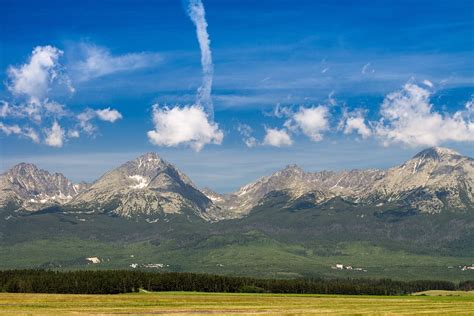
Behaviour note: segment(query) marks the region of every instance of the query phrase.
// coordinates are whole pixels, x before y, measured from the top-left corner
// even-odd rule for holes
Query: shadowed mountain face
[[[73,184],[61,174],[51,174],[30,164],[19,164],[0,176],[1,207],[36,211],[58,204],[69,211],[110,213],[126,218],[145,216],[150,220],[172,214],[192,215],[212,222],[221,220],[245,217],[256,207],[272,198],[272,192],[285,192],[284,208],[304,199],[304,205],[311,206],[321,205],[337,198],[355,205],[383,208],[389,207],[411,212],[434,213],[445,211],[464,211],[472,210],[474,203],[474,160],[449,149],[434,147],[422,151],[402,165],[385,170],[370,169],[335,172],[331,171],[306,172],[297,166],[293,165],[242,187],[233,194],[220,194],[207,189],[199,190],[188,177],[154,153],[147,153],[105,174],[91,185],[83,184]]]

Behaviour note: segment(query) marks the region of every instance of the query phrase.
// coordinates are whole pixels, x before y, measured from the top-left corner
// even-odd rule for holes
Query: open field
[[[289,295],[267,294],[236,294],[172,292],[146,293],[111,295],[73,295],[0,293],[0,314],[19,315],[47,315],[70,314],[80,315],[135,314],[165,314],[180,315],[207,314],[230,315],[263,315],[268,314],[290,315],[314,314],[363,315],[426,314],[453,315],[472,315],[474,308],[474,294],[462,292],[453,292],[453,296],[440,296],[435,293],[427,292],[425,296],[353,296],[331,295]]]

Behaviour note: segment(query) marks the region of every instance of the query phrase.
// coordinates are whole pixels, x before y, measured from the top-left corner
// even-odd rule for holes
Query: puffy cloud
[[[61,85],[66,85],[70,91],[74,91],[70,81],[59,61],[64,52],[55,47],[49,45],[35,47],[27,62],[19,66],[9,66],[8,71],[8,79],[7,86],[14,101],[0,101],[0,118],[5,119],[8,123],[2,123],[0,131],[7,135],[16,135],[29,138],[35,142],[40,142],[40,137],[34,128],[29,127],[30,123],[38,130],[44,130],[44,144],[60,148],[66,138],[76,138],[80,136],[80,130],[92,135],[96,128],[92,121],[93,119],[114,122],[122,118],[121,113],[114,109],[108,108],[96,110],[87,109],[83,112],[77,115],[67,108],[67,106],[51,99],[51,91]],[[139,58],[133,55],[121,58],[109,60],[107,65],[126,67],[132,64],[137,67]],[[74,125],[67,133],[62,127],[63,123]],[[104,53],[102,56],[111,57]],[[51,128],[42,128],[49,125]]]
[[[406,83],[402,89],[389,94],[385,98],[380,108],[381,118],[376,125],[376,135],[382,139],[384,145],[388,145],[392,143],[401,143],[410,146],[434,146],[444,142],[453,141],[474,141],[474,131],[473,110],[472,101],[466,102],[466,109],[462,111],[458,111],[453,114],[442,114],[435,111],[430,103],[430,92],[416,84]]]
[[[113,123],[118,120],[122,118],[122,114],[118,111],[110,108],[101,109],[97,110],[87,109],[76,116],[79,123],[79,128],[89,135],[93,134],[97,128],[92,122],[96,118],[100,120],[109,122]]]
[[[68,86],[70,90],[73,90],[69,80],[65,75],[61,73],[60,65],[57,60],[64,53],[55,47],[49,46],[39,46],[34,49],[30,57],[28,62],[18,67],[10,66],[8,70],[8,75],[10,83],[8,87],[11,92],[16,95],[23,95],[27,97],[29,102],[38,103],[42,101],[46,96],[53,81],[65,82]]]
[[[69,130],[67,134],[67,137],[70,138],[79,138],[80,136],[80,134],[78,130]]]
[[[7,135],[16,134],[21,134],[22,130],[19,126],[15,124],[13,125],[5,125],[4,123],[0,122],[0,130]]]
[[[65,106],[59,103],[48,99],[51,90],[59,85],[66,85],[70,92],[75,91],[68,77],[64,72],[59,60],[63,53],[62,51],[55,47],[48,45],[46,46],[38,46],[33,49],[32,53],[27,62],[19,66],[10,66],[7,71],[8,75],[7,87],[13,96],[18,97],[18,101],[15,105],[2,100],[3,104],[0,109],[0,116],[21,123],[9,126],[16,126],[25,125],[29,123],[40,125],[44,118],[48,117],[56,119],[69,115],[68,111]],[[32,127],[22,127],[14,133],[15,134],[26,137],[37,143],[40,139],[38,134]]]
[[[372,135],[372,131],[366,123],[363,111],[359,110],[351,113],[344,111],[343,116],[340,122],[339,130],[343,130],[343,134],[350,134],[354,132],[358,133],[364,140]]]
[[[155,53],[149,53],[145,52],[137,53],[130,53],[118,56],[114,56],[105,48],[94,45],[82,43],[77,49],[81,55],[78,61],[72,62],[71,68],[75,78],[80,81],[84,81],[111,74],[124,71],[130,71],[150,67],[159,64],[163,61],[162,55]]]
[[[285,126],[291,130],[300,130],[313,141],[319,141],[323,139],[323,132],[329,130],[329,111],[328,107],[320,105],[320,106],[308,108],[301,107],[298,112],[294,113],[289,120],[285,121]]]
[[[286,129],[281,129],[265,128],[266,132],[266,134],[263,141],[263,145],[273,146],[278,147],[288,146],[292,145],[293,142],[291,138]]]
[[[59,122],[55,121],[50,129],[45,129],[46,135],[45,144],[54,147],[62,147],[65,135],[64,131],[58,123]]]
[[[237,130],[243,138],[244,139],[242,139],[246,146],[250,148],[254,147],[258,145],[257,139],[256,138],[252,136],[253,130],[249,125],[241,123],[239,123],[237,127]]]
[[[95,112],[100,120],[111,122],[113,123],[114,122],[117,120],[122,118],[122,117],[121,113],[114,109],[111,109],[110,107],[108,108],[103,109],[99,110],[96,110]]]
[[[220,144],[223,139],[223,133],[216,123],[209,121],[208,117],[201,106],[196,105],[192,106],[178,107],[171,108],[167,107],[160,108],[158,105],[153,105],[153,120],[155,129],[147,133],[150,142],[156,145],[172,147],[182,144],[188,145],[196,151],[200,151],[206,144]]]
[[[33,142],[38,143],[40,139],[37,133],[32,128],[28,127],[21,128],[19,125],[15,124],[9,125],[5,124],[2,122],[0,122],[0,131],[7,135],[7,136],[12,135],[12,134],[17,135],[31,139]]]

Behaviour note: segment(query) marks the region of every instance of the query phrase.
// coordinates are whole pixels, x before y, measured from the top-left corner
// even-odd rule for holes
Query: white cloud
[[[372,133],[369,127],[368,127],[365,122],[365,118],[360,114],[358,114],[354,116],[350,116],[345,119],[344,134],[350,134],[354,132],[356,132],[364,139],[370,137]]]
[[[294,114],[289,106],[282,106],[279,102],[275,107],[273,112],[271,115],[276,117],[278,118],[289,117]]]
[[[63,144],[65,133],[64,131],[58,123],[59,122],[55,121],[52,126],[51,129],[47,129],[45,130],[46,134],[45,144],[54,147],[58,147],[58,148],[63,146]]]
[[[212,121],[214,114],[211,93],[213,77],[213,70],[212,55],[210,47],[210,42],[209,35],[207,31],[207,27],[208,25],[205,16],[205,10],[201,0],[189,0],[188,10],[188,14],[196,28],[196,33],[201,52],[201,62],[203,74],[202,83],[201,87],[198,90],[197,100],[196,101],[197,105],[203,106]]]
[[[35,142],[40,142],[40,137],[35,129],[41,130],[45,131],[43,143],[52,146],[61,147],[66,137],[75,138],[80,136],[80,130],[92,135],[96,128],[92,123],[93,119],[114,122],[123,117],[116,109],[107,108],[96,110],[87,109],[78,115],[74,114],[67,106],[51,99],[51,92],[61,85],[66,85],[70,92],[74,91],[69,78],[64,71],[64,67],[58,62],[64,52],[57,48],[49,45],[35,47],[27,62],[19,66],[9,66],[8,71],[8,79],[7,86],[14,103],[0,100],[0,117],[10,121],[2,124],[0,131],[8,135],[16,135],[29,138]],[[134,55],[108,60],[108,66],[139,67],[139,60],[144,61]],[[63,123],[74,124],[73,128],[66,133],[62,127]],[[28,126],[32,122],[34,129]],[[49,128],[42,128],[45,126],[52,126]]]
[[[172,147],[182,144],[188,145],[196,151],[200,151],[206,144],[221,144],[224,135],[216,123],[209,121],[207,116],[202,107],[197,105],[191,106],[169,108],[167,107],[160,108],[158,105],[153,105],[153,120],[155,129],[147,133],[150,142],[156,145]]]
[[[78,130],[69,130],[67,134],[67,137],[70,138],[79,138],[80,136],[80,134]]]
[[[328,94],[328,104],[329,106],[333,106],[337,105],[337,101],[335,97],[334,98],[335,92],[334,90],[332,91]]]
[[[428,80],[423,80],[422,83],[428,87],[430,88],[434,88],[432,87],[434,86],[432,82]]]
[[[4,123],[0,122],[0,130],[7,135],[16,134],[21,134],[22,130],[19,126],[15,124],[13,125],[5,125]]]
[[[130,53],[118,56],[114,56],[105,48],[94,45],[82,43],[77,49],[81,55],[79,61],[74,61],[71,66],[73,72],[78,81],[83,81],[123,71],[130,71],[150,67],[159,64],[163,61],[162,55],[155,53],[149,53],[145,52],[137,53]]]
[[[48,101],[44,103],[43,108],[44,106],[44,111],[47,115],[51,115],[57,118],[59,118],[68,115],[68,111],[64,105],[53,101]]]
[[[442,114],[434,110],[432,104],[430,104],[430,92],[416,84],[406,83],[401,90],[388,94],[382,103],[380,112],[382,117],[376,125],[376,135],[382,139],[384,145],[388,145],[392,143],[401,143],[412,147],[419,146],[434,146],[444,142],[453,141],[463,142],[462,141],[470,142],[474,141],[474,126],[472,101],[466,102],[466,110],[456,112],[451,115],[447,113]]]
[[[109,107],[109,108],[102,109],[100,110],[96,110],[95,112],[100,120],[111,122],[113,123],[114,122],[122,118],[122,114],[116,110]]]
[[[21,128],[19,125],[15,124],[9,125],[5,124],[2,122],[0,122],[0,131],[1,131],[8,136],[14,134],[12,135],[17,135],[31,139],[34,143],[39,143],[39,137],[37,133],[32,128],[28,127]]]
[[[31,103],[39,103],[45,98],[50,88],[50,86],[54,81],[70,83],[68,79],[61,73],[58,61],[63,52],[55,47],[49,45],[47,46],[39,46],[34,49],[28,62],[18,67],[10,66],[8,70],[9,84],[8,88],[13,94],[26,96]],[[74,89],[69,85],[70,90]]]
[[[122,114],[118,111],[109,107],[108,108],[102,109],[97,110],[87,109],[76,116],[77,120],[78,120],[80,129],[86,133],[90,135],[94,133],[97,128],[92,122],[93,120],[97,118],[100,120],[109,122],[113,123],[118,120],[122,118]]]
[[[278,147],[288,146],[292,145],[293,142],[286,129],[281,129],[265,128],[266,132],[266,134],[264,138],[263,145],[273,146]]]
[[[11,109],[9,103],[5,101],[0,101],[2,104],[2,106],[0,108],[0,117],[5,117],[9,115]]]
[[[250,148],[254,147],[258,145],[257,139],[256,138],[252,136],[253,130],[249,125],[241,123],[239,123],[237,127],[237,130],[243,138],[244,139],[242,139],[246,146]]]
[[[35,143],[39,143],[40,142],[40,138],[38,134],[33,128],[27,127],[23,129],[23,136],[24,136],[30,139]]]
[[[290,119],[285,122],[286,127],[293,131],[300,130],[313,141],[319,141],[323,139],[323,132],[329,130],[329,111],[328,107],[320,105],[320,106],[308,108],[300,107],[299,111],[292,115]]]
[[[96,116],[96,112],[90,109],[87,109],[81,113],[77,115],[77,121],[78,119],[80,129],[82,130],[89,135],[94,133],[96,129],[95,124],[94,126],[91,122]]]

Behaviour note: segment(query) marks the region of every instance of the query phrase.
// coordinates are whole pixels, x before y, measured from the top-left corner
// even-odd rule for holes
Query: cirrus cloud
[[[164,59],[162,54],[149,52],[129,53],[121,55],[114,55],[106,48],[91,44],[85,43],[81,43],[78,45],[74,45],[73,48],[80,54],[71,63],[70,67],[74,78],[78,81],[85,81],[112,74],[120,72],[132,71],[155,66],[162,64]]]

